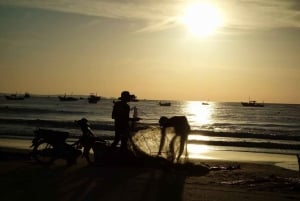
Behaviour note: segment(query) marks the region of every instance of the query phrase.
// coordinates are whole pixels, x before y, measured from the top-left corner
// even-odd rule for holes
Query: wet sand
[[[257,163],[270,164],[292,170],[296,171],[300,170],[299,169],[298,163],[296,155],[290,154],[280,154],[264,153],[260,153],[240,151],[217,150],[206,148],[209,146],[203,145],[197,145],[189,144],[188,147],[189,154],[189,158],[195,160],[195,161],[199,160],[203,160],[208,161],[208,160],[221,161],[227,161],[246,162]],[[5,148],[21,149],[25,150],[30,151],[31,140],[21,139],[8,139],[2,138],[0,141],[0,147]]]
[[[76,200],[93,201],[99,200],[124,201],[171,200],[186,201],[203,200],[201,201],[234,200],[263,200],[268,199],[281,201],[296,200],[300,200],[300,175],[298,171],[289,170],[270,164],[265,163],[243,162],[236,161],[198,159],[192,162],[198,163],[198,168],[193,169],[177,168],[173,166],[153,166],[148,163],[116,165],[105,165],[91,166],[84,160],[80,158],[76,164],[71,166],[67,166],[65,160],[57,160],[53,165],[46,167],[37,163],[29,157],[28,149],[23,149],[3,148],[0,148],[0,173],[1,178],[0,187],[1,191],[0,198],[1,201],[27,200],[42,200],[46,201],[55,200],[73,201]]]

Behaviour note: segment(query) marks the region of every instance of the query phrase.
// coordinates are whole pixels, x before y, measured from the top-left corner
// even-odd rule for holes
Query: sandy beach
[[[0,200],[4,201],[23,200],[62,200],[66,201],[83,200],[87,201],[102,200],[121,201],[148,200],[174,200],[187,201],[202,200],[206,201],[221,200],[264,200],[267,198],[273,200],[300,200],[300,175],[298,171],[294,171],[279,167],[272,164],[262,163],[216,160],[199,159],[191,162],[197,163],[198,167],[193,169],[177,168],[174,166],[152,166],[146,163],[117,165],[105,165],[91,166],[84,160],[80,158],[76,164],[72,166],[66,166],[66,162],[62,160],[57,160],[53,165],[46,167],[39,164],[30,158],[28,149],[16,149],[5,147],[0,149],[0,159],[1,189]]]

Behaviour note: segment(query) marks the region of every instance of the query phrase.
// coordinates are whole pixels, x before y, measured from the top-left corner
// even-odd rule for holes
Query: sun
[[[186,25],[190,32],[191,33],[196,36],[199,37],[207,36],[213,34],[222,24],[222,17],[219,10],[211,4],[205,3],[195,3],[195,4],[188,5],[184,11],[183,15],[180,19],[181,22],[185,25]]]

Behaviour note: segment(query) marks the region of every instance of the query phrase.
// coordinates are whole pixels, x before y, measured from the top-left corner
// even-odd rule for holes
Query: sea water
[[[172,106],[159,106],[159,100],[139,100],[141,101],[129,103],[131,108],[136,107],[141,120],[138,124],[139,128],[157,127],[159,118],[162,116],[172,117],[170,116],[182,115],[186,116],[190,124],[192,130],[189,136],[189,143],[198,146],[202,145],[209,146],[217,151],[219,149],[258,152],[283,153],[293,154],[300,153],[300,104],[272,104],[265,103],[265,107],[243,107],[239,102],[212,102],[192,101],[170,101]],[[40,96],[36,95],[24,100],[6,100],[4,96],[0,98],[0,138],[28,139],[32,139],[34,135],[33,131],[38,128],[43,128],[68,131],[72,137],[76,137],[80,135],[79,127],[73,122],[84,117],[88,119],[93,132],[98,136],[111,140],[114,134],[113,120],[111,116],[113,105],[113,99],[102,99],[96,104],[91,104],[87,102],[87,97],[81,96],[78,101],[60,101],[57,96]],[[133,109],[130,114],[133,115]]]

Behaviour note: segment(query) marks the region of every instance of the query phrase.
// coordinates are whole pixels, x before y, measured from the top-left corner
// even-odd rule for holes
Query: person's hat
[[[85,118],[83,118],[77,121],[75,121],[77,124],[82,125],[87,125],[88,124],[88,120]]]
[[[128,92],[130,91],[124,91],[121,93],[121,97],[117,98],[120,100],[130,101],[131,97],[130,93]]]

